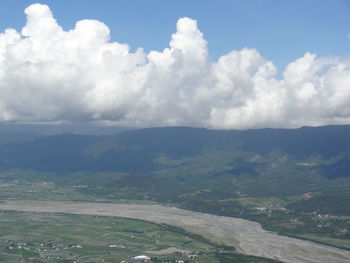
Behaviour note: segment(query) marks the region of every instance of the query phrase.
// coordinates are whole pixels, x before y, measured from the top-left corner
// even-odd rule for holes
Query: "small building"
[[[150,262],[151,258],[145,255],[139,255],[141,256],[136,256],[132,258],[132,260],[140,262]]]

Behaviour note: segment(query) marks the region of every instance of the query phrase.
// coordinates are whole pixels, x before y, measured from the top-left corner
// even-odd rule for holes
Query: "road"
[[[120,217],[139,219],[157,223],[162,223],[183,228],[190,232],[201,235],[216,242],[235,247],[243,254],[258,256],[275,259],[289,263],[350,263],[350,251],[339,249],[333,247],[279,235],[265,230],[257,223],[237,218],[219,216],[158,205],[115,204],[107,203],[48,201],[10,200],[0,204],[0,209],[33,212],[41,212],[64,213],[92,215]]]

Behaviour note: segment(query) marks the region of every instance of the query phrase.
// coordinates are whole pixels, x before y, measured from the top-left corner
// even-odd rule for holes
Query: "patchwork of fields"
[[[218,245],[202,237],[172,226],[131,219],[111,217],[84,215],[80,215],[65,213],[20,212],[3,210],[0,214],[0,262],[8,263],[27,262],[33,263],[44,262],[132,262],[133,257],[140,255],[149,255],[153,262],[175,262],[181,260],[185,262],[211,263],[228,262],[249,262],[272,263],[278,261],[235,254],[233,247],[223,246]]]

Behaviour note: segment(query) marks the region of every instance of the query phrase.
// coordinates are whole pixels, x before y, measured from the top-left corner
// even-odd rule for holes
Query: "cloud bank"
[[[240,129],[264,127],[296,127],[305,125],[350,124],[350,60],[338,58],[320,58],[313,54],[308,53],[288,65],[280,78],[276,77],[276,69],[272,62],[262,57],[256,49],[235,50],[222,56],[215,62],[209,60],[207,42],[198,28],[197,22],[189,18],[178,19],[175,32],[171,37],[168,47],[161,51],[151,51],[146,53],[141,48],[132,53],[128,45],[110,41],[110,30],[104,23],[94,20],[82,20],[77,22],[74,29],[66,31],[57,23],[48,6],[35,3],[24,10],[28,20],[21,32],[9,28],[0,34],[0,122],[51,123],[55,122],[98,121],[127,126],[172,126],[181,125],[225,129]]]

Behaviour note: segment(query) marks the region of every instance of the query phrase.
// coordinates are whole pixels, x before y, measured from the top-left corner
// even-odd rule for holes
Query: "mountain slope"
[[[18,168],[49,171],[70,172],[82,170],[138,172],[153,171],[161,167],[157,161],[160,157],[174,159],[188,158],[211,152],[223,152],[228,153],[239,152],[252,153],[265,156],[275,152],[293,159],[304,160],[311,157],[317,157],[328,159],[341,156],[338,161],[326,163],[323,169],[332,177],[347,176],[348,161],[350,142],[350,126],[328,126],[314,128],[306,127],[294,130],[272,129],[263,129],[243,131],[222,131],[180,127],[174,128],[154,128],[130,131],[121,133],[114,136],[94,136],[72,135],[67,134],[42,137],[28,141],[11,141],[0,146],[0,169]],[[243,169],[251,169],[241,162],[240,167],[234,167],[236,173]],[[340,171],[338,175],[334,175],[338,170]]]

